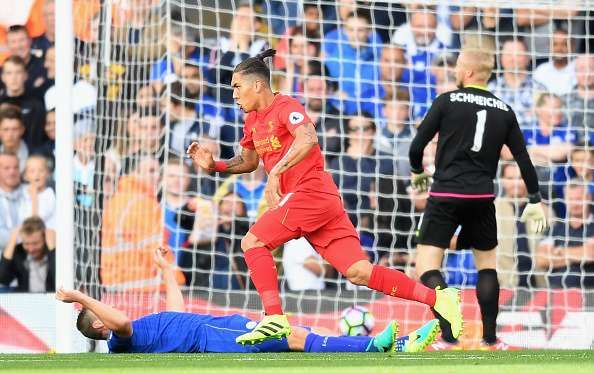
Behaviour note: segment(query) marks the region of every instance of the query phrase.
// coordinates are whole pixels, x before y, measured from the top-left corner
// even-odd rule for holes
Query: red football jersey
[[[244,136],[240,143],[242,147],[254,150],[258,153],[263,162],[267,173],[284,157],[294,140],[294,132],[297,127],[313,122],[307,115],[303,106],[294,98],[280,94],[276,94],[273,103],[263,111],[254,111],[247,114],[243,130]],[[301,190],[338,194],[338,190],[331,177],[324,169],[324,160],[319,145],[315,145],[305,158],[282,174],[280,180],[282,194]]]

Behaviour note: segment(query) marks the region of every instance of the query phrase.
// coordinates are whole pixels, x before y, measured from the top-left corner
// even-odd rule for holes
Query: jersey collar
[[[482,90],[486,91],[488,90],[487,86],[478,85],[470,84],[469,85],[465,85],[464,88],[473,88]]]
[[[274,92],[274,98],[271,104],[267,107],[259,111],[257,111],[257,116],[260,116],[265,115],[269,112],[270,112],[273,107],[274,107],[277,100],[281,95],[279,92]]]

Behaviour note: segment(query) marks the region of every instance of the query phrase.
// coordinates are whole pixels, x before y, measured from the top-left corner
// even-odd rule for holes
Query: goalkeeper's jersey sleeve
[[[436,98],[421,124],[410,148],[409,154],[412,170],[417,173],[423,171],[422,160],[424,147],[438,134],[434,181],[431,190],[432,194],[440,194],[450,196],[491,196],[494,192],[493,180],[496,175],[501,150],[504,144],[508,145],[518,164],[530,194],[538,195],[538,181],[535,170],[530,160],[515,114],[509,106],[485,89],[474,87],[465,88],[445,93]]]

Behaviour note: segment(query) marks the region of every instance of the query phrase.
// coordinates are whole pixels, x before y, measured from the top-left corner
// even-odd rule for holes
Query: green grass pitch
[[[109,372],[137,371],[148,372],[186,372],[191,371],[214,372],[302,372],[313,373],[322,372],[359,373],[392,372],[493,372],[501,373],[510,372],[559,372],[594,372],[594,350],[581,351],[559,350],[524,350],[519,351],[477,352],[460,351],[452,352],[431,352],[415,354],[383,354],[379,353],[337,354],[314,354],[296,353],[258,354],[122,354],[118,355],[98,354],[0,354],[0,372],[22,371]]]

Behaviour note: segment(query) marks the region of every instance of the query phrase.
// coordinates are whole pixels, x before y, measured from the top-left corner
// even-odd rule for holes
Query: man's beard
[[[310,98],[307,102],[307,107],[311,110],[317,112],[321,112],[323,108],[323,99],[319,98]]]

